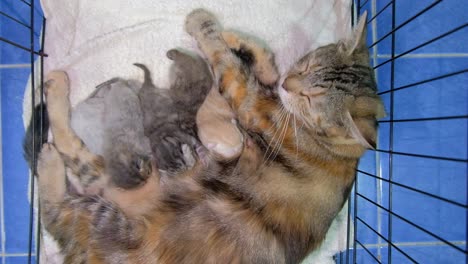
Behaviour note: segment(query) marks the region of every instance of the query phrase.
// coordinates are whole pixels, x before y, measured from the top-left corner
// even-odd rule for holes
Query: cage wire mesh
[[[24,90],[29,77],[31,87],[38,88],[42,94],[43,77],[42,73],[43,61],[47,55],[43,53],[44,43],[45,20],[38,1],[16,0],[6,0],[0,2],[0,45],[1,117],[2,132],[1,141],[1,190],[1,255],[2,263],[30,263],[39,262],[39,254],[40,240],[36,239],[39,235],[39,223],[35,209],[34,199],[37,195],[34,177],[30,177],[26,163],[22,157],[21,142],[24,132],[21,107]],[[43,101],[42,96],[38,98],[31,88],[31,115],[40,115],[42,120],[42,110],[39,114],[34,109],[35,104]],[[33,132],[38,130],[42,131],[42,121],[39,127],[32,127]],[[33,157],[33,167],[37,160],[37,157]],[[32,146],[34,154],[35,143],[33,138]]]
[[[356,179],[350,199],[349,224],[353,225],[353,235],[347,251],[336,257],[338,263],[468,263],[467,244],[467,129],[468,97],[467,74],[468,70],[466,45],[460,44],[468,37],[466,7],[461,1],[440,1],[368,0],[354,2],[353,7],[357,16],[368,10],[368,45],[378,84],[379,94],[385,102],[387,117],[379,122],[379,142],[376,150],[368,152],[361,160],[356,175]]]
[[[376,150],[368,151],[361,161],[356,173],[356,181],[348,205],[348,249],[335,257],[336,263],[468,263],[467,236],[467,179],[468,73],[466,44],[468,20],[466,3],[461,0],[434,1],[386,0],[352,1],[352,11],[355,19],[367,9],[368,13],[368,45],[379,88],[379,95],[383,98],[388,116],[380,121],[379,142]],[[7,108],[5,94],[12,89],[24,89],[25,80],[14,85],[4,85],[9,76],[15,76],[19,70],[26,70],[30,78],[31,87],[40,89],[42,96],[43,82],[44,39],[46,23],[37,1],[2,1],[0,8],[0,26],[2,99],[2,182],[1,249],[2,263],[39,263],[40,239],[36,239],[40,224],[34,211],[34,202],[29,203],[27,215],[27,231],[17,233],[27,235],[26,254],[9,254],[6,244],[4,208],[14,206],[5,199],[5,179],[12,176],[5,171],[5,164],[18,161],[5,158],[9,125],[5,128]],[[32,115],[43,115],[33,110],[37,101],[43,102],[43,97],[36,98],[35,89],[31,89]],[[28,61],[18,63],[7,58],[6,53],[17,54]],[[33,177],[29,186],[30,197],[35,197],[35,183]],[[19,262],[9,261],[8,257],[23,257]],[[40,126],[31,129],[43,131]]]

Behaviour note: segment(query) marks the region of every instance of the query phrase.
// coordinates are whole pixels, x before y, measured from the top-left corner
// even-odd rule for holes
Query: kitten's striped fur
[[[375,119],[381,112],[381,102],[368,82],[358,77],[353,85],[344,85],[349,91],[336,92],[334,86],[342,84],[346,74],[335,76],[329,87],[319,87],[305,80],[319,67],[341,67],[345,70],[355,68],[356,64],[368,67],[368,63],[358,56],[368,51],[361,49],[365,18],[360,21],[357,31],[348,43],[343,44],[343,50],[332,54],[335,61],[326,60],[313,53],[297,64],[308,66],[298,70],[292,69],[282,91],[275,88],[278,77],[272,58],[272,54],[250,41],[240,38],[234,40],[222,35],[220,26],[213,15],[199,8],[187,16],[186,31],[193,36],[212,67],[219,84],[219,89],[236,114],[247,139],[240,157],[236,160],[228,162],[211,161],[206,168],[198,164],[191,170],[170,180],[161,188],[156,184],[153,189],[160,196],[151,198],[154,206],[139,214],[129,214],[115,205],[100,198],[64,198],[63,192],[58,195],[47,195],[41,200],[46,209],[43,217],[56,216],[47,222],[54,235],[60,235],[64,244],[74,240],[73,248],[67,247],[68,263],[101,263],[298,263],[322,241],[331,222],[341,208],[351,188],[358,159],[365,150],[366,143],[375,140]],[[44,170],[51,155],[45,150],[41,155],[39,170],[41,193],[47,192],[53,179],[62,175],[41,176],[51,172]],[[48,96],[48,103],[61,100]],[[67,121],[51,118],[51,123]],[[79,256],[79,260],[71,260],[71,255]],[[266,67],[263,62],[272,63]]]

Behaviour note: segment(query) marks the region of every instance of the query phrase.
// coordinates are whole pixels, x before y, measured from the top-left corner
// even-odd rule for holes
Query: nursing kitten
[[[143,135],[142,116],[137,93],[141,87],[141,82],[114,78],[97,86],[95,91],[86,99],[78,104],[72,111],[71,120],[71,127],[89,148],[92,153],[103,157],[106,172],[110,177],[110,184],[127,189],[138,186],[147,179],[151,172],[151,151],[148,139]]]
[[[141,88],[141,83],[117,78],[106,83],[102,89],[109,89],[108,93],[104,100],[104,117],[103,122],[104,126],[103,151],[103,155],[105,163],[106,173],[111,176],[111,182],[118,187],[126,189],[133,188],[144,183],[151,173],[152,167],[152,161],[151,148],[149,140],[144,134],[142,114],[139,101],[137,94]]]
[[[272,55],[254,43],[239,38],[241,50],[230,51],[229,42],[223,40],[220,26],[213,15],[199,8],[188,15],[185,28],[195,38],[211,65],[218,80],[220,93],[224,96],[238,118],[241,128],[248,133],[240,158],[227,162],[210,161],[206,167],[198,163],[181,177],[175,177],[157,192],[161,195],[154,201],[155,207],[140,215],[129,216],[125,211],[109,201],[94,197],[79,197],[47,192],[51,187],[61,191],[59,170],[48,171],[53,167],[60,167],[59,155],[44,148],[38,168],[41,199],[43,205],[42,216],[47,227],[60,237],[67,257],[65,263],[212,263],[298,263],[321,243],[331,223],[347,198],[352,185],[358,160],[368,146],[375,142],[376,118],[384,114],[382,104],[378,97],[365,43],[365,15],[360,20],[352,36],[337,43],[319,48],[307,54],[291,69],[281,89],[273,85],[278,79],[258,78],[261,67],[255,59]],[[61,128],[55,132],[73,132],[66,129],[67,102],[65,85],[48,86],[48,106],[51,113],[51,126]],[[57,149],[67,149],[83,162],[93,163],[82,146],[59,140],[56,144]],[[64,159],[64,164],[74,166],[74,160]],[[273,72],[265,72],[260,76],[276,76]],[[60,133],[60,137],[73,137]]]
[[[150,73],[146,66],[139,64],[134,64],[144,70],[145,75],[143,85],[138,95],[140,100],[140,104],[143,115],[143,123],[145,134],[150,140],[153,153],[159,169],[168,172],[172,174],[176,172],[190,168],[194,162],[190,162],[186,155],[194,155],[197,149],[201,146],[197,138],[197,133],[195,119],[198,108],[202,104],[212,85],[212,79],[210,71],[205,61],[199,56],[194,55],[174,49],[167,52],[167,57],[173,61],[170,71],[172,81],[170,89],[161,89],[156,87],[152,82]],[[184,151],[184,145],[190,148]]]

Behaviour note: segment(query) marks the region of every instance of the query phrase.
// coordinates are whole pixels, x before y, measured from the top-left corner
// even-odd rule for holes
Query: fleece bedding
[[[41,0],[42,8],[47,21],[44,50],[49,55],[44,61],[44,73],[57,69],[65,70],[69,75],[71,83],[70,99],[73,106],[88,96],[98,84],[117,76],[124,78],[142,79],[141,71],[131,64],[137,62],[146,64],[151,70],[154,83],[161,87],[167,87],[169,83],[168,74],[170,62],[165,55],[168,49],[179,47],[199,52],[195,42],[184,30],[184,18],[191,10],[201,7],[208,9],[216,15],[225,28],[241,31],[257,37],[267,43],[275,54],[280,73],[284,74],[292,64],[307,52],[319,46],[333,42],[349,34],[351,18],[351,0],[224,0],[157,0],[73,0],[67,1]],[[330,256],[346,248],[346,205],[334,222],[321,248],[307,259],[304,263],[334,263]],[[43,240],[41,259],[43,263],[61,263],[59,254],[56,254],[56,246],[50,237],[46,235]],[[24,95],[23,116],[25,125],[30,117],[31,111],[30,85],[28,85]]]

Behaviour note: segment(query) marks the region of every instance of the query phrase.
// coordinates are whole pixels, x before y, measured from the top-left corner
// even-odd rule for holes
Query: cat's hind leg
[[[77,223],[74,219],[75,215],[71,206],[67,206],[66,181],[66,174],[65,165],[57,149],[51,144],[46,143],[43,146],[40,154],[39,154],[37,170],[38,174],[38,181],[39,195],[41,210],[41,218],[44,226],[56,240],[65,240],[72,244],[74,243],[72,228],[72,223]]]
[[[67,74],[62,71],[54,71],[48,74],[46,84],[45,82],[49,121],[54,140],[55,146],[60,154],[67,167],[76,175],[80,177],[80,181],[85,189],[90,185],[97,186],[104,186],[107,178],[103,177],[104,173],[104,165],[103,158],[90,152],[86,146],[82,141],[75,133],[70,126],[70,115],[69,86],[69,80]]]
[[[96,255],[94,250],[98,249],[102,252],[109,252],[113,253],[119,250],[134,248],[139,246],[145,230],[144,224],[140,221],[129,218],[117,207],[112,203],[98,196],[73,196],[66,193],[66,184],[65,165],[60,154],[52,144],[44,144],[38,160],[38,171],[39,193],[41,208],[41,216],[44,226],[61,245],[65,258],[65,263],[103,263],[101,258]]]
[[[40,194],[40,198],[47,203],[57,203],[61,202],[64,198],[66,190],[66,175],[65,166],[58,152],[52,144],[45,143],[42,147],[38,160],[38,164],[37,168],[39,177],[38,178],[39,188]]]
[[[268,86],[275,85],[279,79],[279,75],[277,67],[275,63],[274,54],[269,50],[265,47],[260,45],[258,42],[251,38],[240,34],[233,31],[223,31],[222,34],[224,40],[229,47],[231,49],[241,53],[246,52],[253,56],[252,67],[255,75],[261,83]]]

